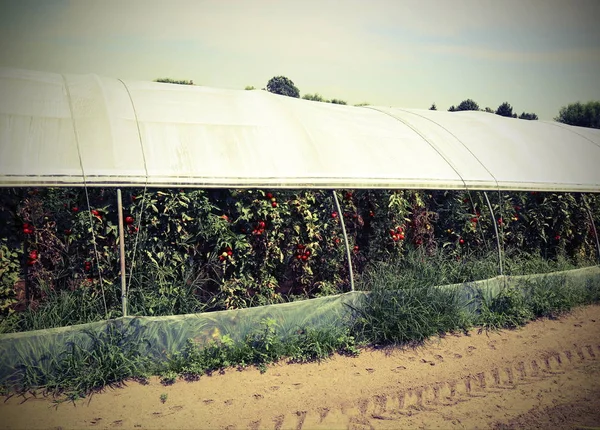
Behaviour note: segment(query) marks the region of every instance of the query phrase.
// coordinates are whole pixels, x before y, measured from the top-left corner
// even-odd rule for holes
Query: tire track
[[[379,394],[367,397],[359,397],[353,403],[294,412],[273,417],[270,421],[274,430],[326,429],[339,426],[340,421],[346,421],[348,429],[373,429],[381,425],[390,426],[401,426],[400,421],[424,412],[438,412],[444,408],[472,400],[505,393],[509,390],[517,390],[520,386],[535,384],[580,367],[591,361],[596,361],[600,355],[600,345],[587,344],[583,345],[573,344],[571,348],[559,351],[553,350],[545,350],[536,352],[531,360],[516,360],[475,373],[467,373],[459,378],[436,382],[432,384],[383,389]],[[255,429],[259,427],[260,422],[254,421],[249,423],[246,428]]]

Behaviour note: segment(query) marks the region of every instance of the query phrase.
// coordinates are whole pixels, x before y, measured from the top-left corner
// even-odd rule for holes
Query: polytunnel
[[[600,192],[600,130],[575,127],[549,121],[524,121],[483,112],[448,112],[378,106],[357,107],[322,103],[275,95],[262,90],[246,91],[123,80],[90,75],[61,74],[3,68],[0,72],[0,187],[98,187],[213,188],[418,189],[504,191]],[[188,338],[206,339],[216,332],[242,336],[246,328],[267,315],[303,314],[305,321],[316,324],[334,320],[344,313],[344,304],[353,302],[362,292],[351,293],[271,306],[207,314],[160,317],[122,317],[154,340],[151,353],[158,356],[165,350],[178,350]],[[83,330],[105,328],[107,321],[86,325],[0,335],[0,380],[11,376],[18,363],[36,364],[43,356],[57,352],[66,342],[83,339]],[[560,275],[577,281],[598,274],[598,266]],[[126,312],[125,270],[122,270],[124,316]],[[500,286],[499,278],[489,281]]]
[[[90,75],[66,75],[0,68],[0,186],[119,186],[257,188],[396,188],[599,192],[600,186],[600,130],[569,126],[554,122],[517,120],[483,112],[448,112],[371,106],[357,107],[315,102],[276,95],[261,90],[247,91],[121,80]]]

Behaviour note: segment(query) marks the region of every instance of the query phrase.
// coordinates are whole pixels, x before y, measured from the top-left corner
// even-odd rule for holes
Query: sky
[[[157,78],[192,79],[195,84],[223,88],[242,89],[248,85],[263,88],[271,77],[282,75],[291,79],[303,94],[316,92],[327,98],[344,99],[350,104],[365,102],[376,105],[427,109],[433,103],[445,110],[470,97],[482,107],[496,108],[505,100],[518,112],[534,112],[543,120],[554,119],[562,106],[579,101],[600,100],[600,0],[594,0],[288,0],[72,0],[0,0],[0,66],[60,73],[94,73],[102,76],[132,80],[153,80]]]

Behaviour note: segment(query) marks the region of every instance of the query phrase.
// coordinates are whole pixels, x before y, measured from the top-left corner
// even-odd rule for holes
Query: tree
[[[498,108],[495,113],[498,115],[506,117],[513,117],[513,109],[511,105],[507,102],[503,102]]]
[[[578,102],[570,104],[561,108],[558,115],[555,119],[555,121],[561,122],[569,125],[594,128],[600,128],[600,101],[590,101],[584,104]]]
[[[437,109],[436,105],[434,102],[429,109],[429,110],[433,110],[436,111]]]
[[[272,93],[292,97],[299,98],[300,94],[299,89],[295,85],[289,78],[282,76],[278,76],[270,79],[267,84],[267,90]]]
[[[495,113],[494,110],[489,107],[486,107],[484,110],[485,112],[490,113]]]
[[[523,112],[519,117],[519,119],[532,120],[538,120],[538,116],[534,113],[527,113]]]
[[[254,90],[257,89],[253,86],[247,86],[246,85],[245,90]]]
[[[165,83],[175,84],[184,85],[194,85],[192,80],[176,80],[169,78],[158,78],[160,79],[155,79],[154,82]]]
[[[463,101],[456,107],[456,111],[469,111],[471,110],[476,111],[480,111],[479,106],[476,102],[471,99],[468,99]]]
[[[457,110],[453,104],[448,110],[450,112],[455,112]]]
[[[346,101],[338,99],[333,99],[329,102],[333,104],[346,105],[347,103]]]
[[[328,102],[327,100],[323,98],[320,94],[316,93],[314,94],[304,94],[306,95],[302,96],[302,99],[314,101],[323,102]]]

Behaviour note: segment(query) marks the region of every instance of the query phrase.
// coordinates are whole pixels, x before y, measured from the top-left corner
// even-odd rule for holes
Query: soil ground
[[[427,345],[414,349],[365,350],[358,358],[336,356],[321,363],[271,365],[264,375],[254,368],[242,371],[231,370],[192,382],[179,381],[170,386],[164,386],[155,378],[146,386],[133,381],[120,388],[109,388],[82,401],[54,406],[50,398],[11,397],[0,403],[0,428],[53,429],[129,428],[134,429],[393,429],[415,428],[568,429],[600,428],[600,306],[587,306],[555,320],[541,319],[516,330],[451,335],[431,340]],[[166,402],[161,402],[161,394],[167,394]]]

